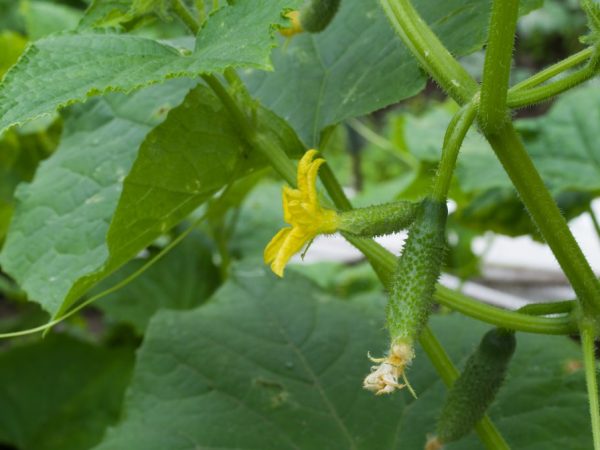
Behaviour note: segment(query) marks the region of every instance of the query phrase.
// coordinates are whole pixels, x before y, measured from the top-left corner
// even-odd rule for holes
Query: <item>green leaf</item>
[[[600,121],[600,92],[595,85],[577,89],[565,94],[557,101],[546,115],[531,119],[517,120],[516,124],[523,138],[528,152],[534,161],[544,180],[553,193],[576,192],[596,194],[600,192],[600,150],[596,144],[597,125]],[[502,169],[494,154],[487,148],[487,144],[480,146],[479,150],[473,148],[461,156],[461,162],[458,169],[458,176],[461,184],[467,191],[479,191],[495,187],[510,187],[511,183],[506,175],[500,176]]]
[[[170,5],[171,1],[169,0],[132,0],[132,4],[131,9],[133,14],[137,15],[141,15],[149,13],[155,13],[162,17],[167,17],[167,11]]]
[[[105,440],[95,450],[138,448],[149,450],[170,448],[285,449],[422,449],[427,435],[435,429],[435,417],[445,393],[420,348],[408,375],[420,398],[414,401],[406,391],[387,397],[377,397],[362,388],[362,380],[369,370],[368,351],[377,354],[387,346],[387,336],[382,327],[384,303],[344,302],[332,299],[305,279],[291,272],[282,281],[253,264],[245,264],[238,269],[231,280],[205,305],[191,312],[159,312],[152,320],[139,353],[133,380],[128,393],[124,419],[107,433]],[[517,355],[501,398],[490,412],[513,448],[529,450],[551,448],[556,441],[569,442],[568,448],[590,448],[584,379],[581,372],[567,373],[564,367],[577,367],[579,352],[576,345],[567,338],[528,336],[519,336]],[[458,316],[433,318],[433,328],[456,361],[463,361],[477,344],[487,326]],[[453,447],[470,450],[481,447],[470,437]]]
[[[415,60],[394,32],[376,0],[344,0],[336,17],[324,32],[317,34],[304,34],[293,37],[289,43],[274,52],[273,59],[275,70],[272,74],[245,70],[244,74],[252,90],[263,103],[292,124],[307,146],[318,146],[321,130],[351,117],[361,116],[416,94],[424,88],[426,79]],[[470,53],[482,47],[486,38],[491,1],[473,0],[419,0],[415,6],[454,55],[462,55]],[[540,4],[539,0],[524,2],[524,11]]]
[[[76,29],[82,15],[81,11],[64,5],[41,1],[27,0],[22,0],[20,11],[24,19],[27,34],[30,40],[34,41],[55,32]]]
[[[282,16],[282,10],[298,4],[299,0],[255,0],[238,2],[234,5],[220,9],[207,20],[196,40],[196,49],[192,53],[152,39],[98,30],[84,30],[77,32],[52,35],[33,44],[0,84],[0,132],[8,127],[25,122],[76,102],[84,101],[87,97],[111,91],[127,92],[174,77],[196,78],[203,73],[220,72],[229,67],[250,67],[263,70],[272,68],[269,57],[272,48],[275,44],[273,38],[274,28],[287,22]]]
[[[245,70],[242,74],[248,82],[250,90],[265,104],[292,124],[303,141],[309,146],[317,146],[322,129],[351,117],[360,116],[415,94],[425,86],[425,79],[416,62],[391,29],[376,0],[344,0],[336,16],[324,32],[317,34],[304,34],[295,36],[285,45],[273,53],[274,73]]]
[[[133,350],[126,348],[108,349],[80,341],[65,335],[51,335],[42,341],[14,347],[0,353],[0,402],[3,406],[0,410],[0,443],[13,445],[22,450],[86,450],[100,441],[106,427],[116,421],[120,414],[122,399],[133,368]]]
[[[16,279],[32,300],[39,302],[52,315],[60,308],[64,298],[77,280],[102,266],[108,254],[105,241],[110,222],[122,190],[123,181],[135,160],[139,147],[150,130],[164,118],[168,109],[178,104],[190,87],[190,83],[178,80],[140,92],[130,97],[115,94],[74,109],[66,120],[63,138],[55,154],[41,164],[32,183],[21,185],[17,190],[17,208],[0,259],[4,270]]]
[[[520,131],[528,152],[567,219],[571,219],[582,213],[592,197],[600,192],[600,152],[595,144],[596,127],[600,119],[600,93],[595,86],[577,89],[562,96],[546,115],[531,119],[521,119],[514,122]],[[537,230],[522,206],[509,179],[489,145],[479,133],[470,130],[463,144],[456,168],[455,185],[459,190],[452,191],[451,195],[458,203],[457,219],[468,226],[481,230],[491,230],[509,235],[537,234]],[[421,164],[428,166],[439,161],[445,129],[450,121],[455,108],[444,104],[437,105],[420,115],[405,113],[392,118],[393,132],[393,143],[399,148],[417,157]],[[425,172],[431,177],[432,170]]]
[[[38,302],[55,317],[59,316],[95,284],[131,259],[167,231],[180,222],[223,187],[264,164],[264,160],[251,150],[239,135],[239,128],[220,101],[206,86],[199,86],[189,93],[181,105],[170,112],[167,119],[146,136],[151,127],[146,116],[164,115],[172,105],[167,94],[155,89],[153,95],[145,91],[135,94],[130,100],[120,97],[123,104],[111,109],[101,109],[81,118],[69,129],[80,130],[62,144],[58,152],[38,174],[32,185],[19,193],[20,204],[0,260],[5,270],[15,278],[31,299]],[[258,131],[274,141],[291,155],[296,155],[304,150],[291,129],[279,118],[263,108],[257,106],[253,113]],[[171,85],[171,94],[179,103],[182,94],[180,84]],[[98,120],[107,121],[104,126],[97,125]],[[47,210],[56,212],[49,219]]]
[[[265,182],[256,187],[248,196],[241,205],[235,229],[230,239],[234,253],[247,257],[262,257],[264,249],[271,239],[280,229],[287,225],[283,222],[282,193],[281,183],[269,183]]]
[[[80,22],[80,26],[83,28],[89,27],[110,26],[116,26],[131,19],[128,13],[130,10],[131,4],[131,0],[94,0],[92,2],[85,12]]]
[[[113,321],[131,323],[140,335],[143,335],[150,318],[161,308],[182,310],[190,309],[199,305],[211,295],[218,285],[220,275],[212,260],[212,252],[206,238],[197,232],[192,234],[140,276],[124,287],[99,301],[96,305]],[[142,267],[157,252],[154,252],[147,257],[133,260],[97,286],[93,292],[98,293],[124,280]]]
[[[597,144],[597,126],[600,121],[600,91],[596,85],[572,91],[562,96],[553,106],[548,114],[539,118],[521,121],[520,129],[528,150],[549,187],[555,192],[575,191],[580,192],[600,193],[600,149]]]
[[[50,156],[57,147],[62,127],[60,121],[55,121],[46,126],[42,126],[38,129],[27,129],[11,130],[5,133],[0,140],[0,241],[4,240],[15,205],[14,193],[19,183],[31,181],[40,162]]]

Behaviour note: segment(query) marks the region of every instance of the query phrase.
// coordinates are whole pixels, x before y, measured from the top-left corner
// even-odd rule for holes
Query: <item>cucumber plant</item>
[[[0,2],[0,168],[6,176],[0,191],[1,289],[11,320],[0,321],[1,338],[14,339],[42,332],[49,340],[0,346],[0,373],[7,373],[0,411],[0,445],[39,450],[206,448],[389,449],[411,442],[414,448],[472,448],[472,429],[486,449],[518,449],[525,441],[495,423],[486,411],[511,381],[509,362],[528,332],[548,341],[579,333],[583,362],[569,359],[568,374],[583,369],[579,394],[586,391],[591,430],[583,439],[600,450],[600,419],[595,352],[600,316],[600,283],[556,202],[592,214],[590,203],[600,190],[595,184],[598,106],[587,108],[600,67],[600,8],[595,0],[580,0],[579,16],[588,22],[580,51],[527,76],[512,70],[519,16],[540,6],[536,0],[453,1],[412,0],[29,0]],[[575,293],[574,301],[536,304],[515,312],[492,306],[439,284],[457,221],[448,204],[473,201],[467,178],[474,173],[495,219],[503,215],[497,183],[508,187],[519,214],[526,210],[537,238],[548,244]],[[365,256],[381,291],[339,302],[339,282],[327,295],[286,267],[296,254],[306,255],[317,236],[338,233]],[[449,114],[442,139],[429,121],[425,131],[398,119],[388,140],[366,125],[380,120],[373,112],[418,95],[418,100],[402,103],[405,116],[434,102],[423,90],[428,76],[448,99],[434,111]],[[455,365],[454,335],[438,339],[430,323],[453,321],[445,309],[496,327],[487,333],[460,373]],[[439,392],[422,431],[406,426],[405,412],[427,400],[426,359],[449,390],[445,403]],[[537,105],[576,93],[586,112],[557,118]],[[35,377],[11,375],[31,357],[56,380],[57,392],[46,392]],[[89,384],[67,383],[43,352],[47,349],[69,370],[70,359],[59,352],[63,347],[86,367],[70,368]],[[349,167],[360,188],[362,157],[371,162],[360,209],[346,195]],[[283,228],[277,231],[270,214],[280,206],[279,196],[268,190],[266,206],[254,197],[283,179]],[[408,237],[397,256],[382,247],[373,238],[408,229]],[[485,47],[480,82],[457,58]],[[541,118],[516,122],[516,110],[534,108]],[[568,158],[553,146],[584,145]],[[370,153],[356,151],[357,134],[369,142]],[[386,306],[364,305],[385,291]],[[408,142],[420,132],[421,150],[414,152]],[[328,271],[317,269],[317,280],[322,287]],[[89,305],[100,308],[103,315],[86,315]],[[21,393],[35,392],[20,410]],[[255,259],[261,256],[276,278]],[[133,371],[129,394],[122,395]],[[222,433],[222,423],[236,428]],[[577,382],[560,384],[567,391]]]

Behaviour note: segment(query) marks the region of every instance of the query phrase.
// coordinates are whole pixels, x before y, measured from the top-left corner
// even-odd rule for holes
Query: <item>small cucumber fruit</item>
[[[414,221],[419,205],[416,203],[405,201],[397,201],[399,202],[389,203],[350,210],[339,213],[339,222],[338,229],[356,236],[363,237],[373,237],[395,233],[407,228]]]
[[[334,17],[338,10],[340,5],[340,0],[310,0],[310,2],[300,10],[300,23],[303,30],[312,33],[319,33],[325,29]]]
[[[437,439],[441,445],[458,440],[470,432],[478,421],[482,419],[487,409],[493,401],[499,389],[505,378],[510,361],[516,347],[516,339],[513,331],[499,329],[493,329],[484,335],[477,350],[470,356],[462,373],[450,390],[445,401],[437,426]]]
[[[403,251],[400,257],[393,282],[387,309],[387,324],[390,334],[392,345],[399,343],[411,346],[426,323],[430,313],[432,300],[436,284],[440,274],[446,246],[445,229],[447,214],[447,207],[445,202],[426,198],[421,205],[415,220],[411,226]]]
[[[416,397],[406,377],[405,370],[414,357],[414,342],[427,321],[430,312],[432,299],[440,272],[445,250],[445,227],[447,216],[447,207],[445,201],[437,201],[427,197],[419,206],[415,219],[410,228],[408,237],[397,267],[386,312],[387,322],[391,340],[389,351],[384,358],[369,358],[379,365],[371,367],[371,372],[364,380],[363,387],[379,395],[388,394],[405,387]]]

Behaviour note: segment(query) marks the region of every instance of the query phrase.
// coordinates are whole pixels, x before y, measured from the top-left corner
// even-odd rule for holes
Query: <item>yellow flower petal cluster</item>
[[[282,278],[285,266],[291,257],[314,239],[317,235],[334,233],[338,227],[339,221],[338,214],[333,210],[322,208],[319,203],[316,187],[316,180],[319,168],[326,161],[320,158],[314,159],[318,152],[314,149],[306,152],[298,164],[297,181],[298,188],[283,187],[283,200],[284,220],[292,226],[284,228],[277,233],[265,248],[264,255],[265,263],[270,264],[274,273]]]
[[[291,11],[284,15],[290,20],[290,26],[279,30],[281,35],[289,38],[304,31],[301,25],[300,20],[300,11]]]

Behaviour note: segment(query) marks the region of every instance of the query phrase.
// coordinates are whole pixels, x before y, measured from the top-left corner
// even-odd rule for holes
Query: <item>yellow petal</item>
[[[312,205],[318,205],[318,202],[316,186],[316,180],[318,171],[321,165],[325,163],[325,159],[318,159],[313,161],[308,169],[307,176],[307,188],[306,193],[308,202]]]
[[[307,192],[309,188],[308,180],[307,175],[314,157],[318,154],[317,150],[311,149],[306,152],[299,162],[298,166],[297,179],[298,188],[300,192]]]
[[[293,255],[302,249],[306,242],[310,241],[315,236],[310,236],[303,232],[298,228],[293,228],[290,233],[286,236],[284,241],[279,250],[275,259],[271,265],[272,271],[282,278],[285,266]]]
[[[284,186],[283,191],[282,200],[283,198],[283,205],[284,219],[286,223],[292,224],[293,217],[293,213],[291,211],[290,205],[294,202],[298,202],[301,197],[300,191],[286,186]]]
[[[266,264],[270,263],[275,260],[277,254],[280,250],[288,234],[291,232],[292,228],[291,227],[287,227],[280,230],[271,240],[267,245],[264,251],[264,260]]]

